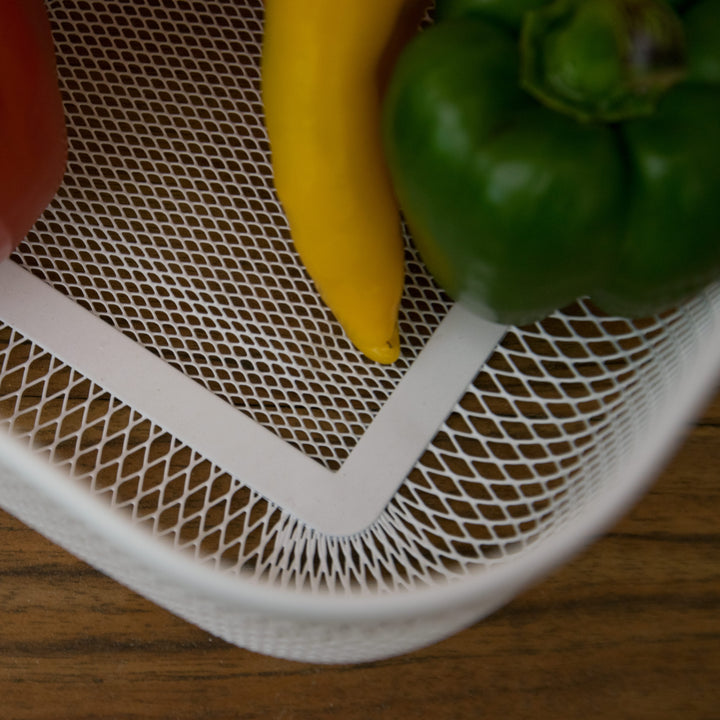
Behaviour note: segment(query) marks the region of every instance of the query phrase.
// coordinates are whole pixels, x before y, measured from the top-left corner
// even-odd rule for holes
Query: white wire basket
[[[358,662],[396,655],[433,643],[486,616],[602,533],[645,489],[714,385],[720,357],[720,288],[715,287],[673,312],[637,323],[598,314],[584,301],[532,327],[509,328],[482,322],[443,297],[407,242],[407,285],[401,313],[402,357],[393,367],[374,364],[357,353],[321,302],[293,250],[287,225],[274,193],[258,83],[263,20],[260,0],[117,0],[57,0],[49,3],[71,146],[68,172],[60,192],[16,254],[0,270],[0,505],[52,540],[160,605],[228,641],[261,653],[310,662]]]

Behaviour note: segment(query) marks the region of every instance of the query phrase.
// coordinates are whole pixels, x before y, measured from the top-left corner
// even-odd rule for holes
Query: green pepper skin
[[[687,82],[691,84],[713,85],[720,89],[720,41],[718,37],[720,25],[720,3],[716,0],[711,1],[707,0],[690,7],[683,16],[688,48],[688,71]]]
[[[617,219],[623,205],[623,168],[612,131],[608,127],[583,125],[541,106],[518,86],[516,43],[505,33],[486,23],[452,20],[439,24],[404,54],[387,107],[388,163],[396,171],[396,187],[415,241],[428,266],[448,293],[496,321],[520,324],[569,302],[605,275],[619,229]],[[543,283],[534,282],[541,266]]]
[[[436,3],[435,18],[437,22],[443,22],[450,19],[467,18],[475,16],[485,20],[497,22],[505,28],[512,31],[518,27],[523,16],[526,11],[536,9],[546,4],[548,0],[447,0]]]
[[[629,317],[649,315],[677,304],[717,278],[720,271],[720,98],[720,91],[710,87],[686,85],[668,94],[652,117],[626,122],[621,130],[626,142],[631,180],[630,199],[623,241],[613,270],[604,283],[592,295],[599,307],[611,313]]]
[[[634,317],[660,312],[691,296],[720,275],[720,0],[700,0],[681,11],[688,50],[688,75],[664,94],[652,114],[615,122],[579,121],[540,102],[520,84],[519,21],[524,14],[548,3],[529,0],[437,0],[437,22],[408,45],[397,64],[384,103],[384,138],[387,158],[398,198],[417,248],[431,272],[447,293],[490,320],[515,325],[536,321],[580,296],[589,296],[606,312]]]

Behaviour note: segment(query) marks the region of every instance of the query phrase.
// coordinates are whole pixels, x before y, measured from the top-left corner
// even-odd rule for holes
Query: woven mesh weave
[[[658,353],[670,353],[679,340],[672,317],[641,330],[619,320],[599,321],[580,305],[574,315],[556,316],[538,328],[510,332],[476,379],[378,521],[361,534],[338,538],[317,533],[187,448],[135,410],[128,407],[6,326],[0,331],[0,409],[6,425],[49,455],[117,508],[199,559],[231,572],[245,571],[278,585],[342,591],[393,590],[439,581],[499,561],[525,548],[575,514],[582,513],[627,452],[634,424],[642,425],[656,408],[662,383],[673,383],[673,374],[651,372]],[[698,301],[697,317],[702,321],[704,301]],[[53,394],[46,390],[52,379]]]
[[[260,0],[126,0],[53,0],[49,5],[57,46],[60,78],[69,120],[70,168],[60,193],[12,260],[327,468],[340,468],[451,307],[407,245],[408,282],[401,313],[402,357],[392,368],[371,363],[355,351],[318,298],[292,248],[286,222],[274,194],[258,87],[262,13]],[[656,410],[683,354],[690,354],[720,302],[715,288],[681,311],[637,324],[600,316],[582,302],[532,328],[510,329],[377,520],[363,532],[346,535],[320,533],[255,491],[251,479],[231,476],[134,407],[130,407],[9,324],[0,324],[0,424],[36,447],[110,505],[194,557],[227,573],[248,574],[277,586],[336,592],[389,592],[448,581],[520,553],[587,508],[629,455],[636,432]]]
[[[287,223],[275,195],[259,90],[259,64],[262,23],[261,2],[61,2],[51,3],[62,87],[68,116],[70,151],[69,173],[58,197],[19,256],[20,261],[72,298],[328,467],[337,469],[447,309],[445,301],[408,255],[412,281],[407,288],[402,320],[405,351],[399,363],[387,368],[366,361],[353,349],[320,300],[290,244]]]

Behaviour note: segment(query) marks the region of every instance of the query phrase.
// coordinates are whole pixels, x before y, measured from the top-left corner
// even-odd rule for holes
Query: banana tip
[[[397,327],[392,336],[383,343],[378,344],[358,346],[358,348],[365,356],[374,361],[383,364],[391,364],[398,360],[400,353],[400,347],[399,332]]]

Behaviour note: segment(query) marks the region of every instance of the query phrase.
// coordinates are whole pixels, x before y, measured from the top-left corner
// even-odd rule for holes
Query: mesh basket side
[[[6,442],[0,438],[0,504],[28,525],[111,577],[188,621],[236,645],[261,653],[303,662],[340,663],[369,661],[404,653],[442,639],[470,624],[499,605],[506,597],[478,598],[467,607],[436,611],[405,618],[381,619],[310,620],[270,610],[266,611],[226,600],[203,591],[201,586],[170,572],[150,553],[146,554],[136,545],[132,547],[98,526],[98,522],[88,522],[89,514],[69,510],[67,503],[59,500],[57,493],[44,492],[37,482],[38,476],[46,473],[47,465],[30,478],[27,473],[37,459],[22,469],[8,459]],[[62,476],[56,476],[50,482],[57,482]],[[14,447],[12,455],[16,457],[18,449]]]
[[[642,444],[655,416],[672,412],[665,404],[670,391],[686,374],[686,366],[708,330],[715,296],[711,294],[678,312],[639,326],[596,316],[584,305],[541,325],[509,333],[458,403],[378,519],[363,531],[343,536],[318,532],[253,490],[251,478],[234,478],[135,409],[127,406],[9,326],[0,329],[0,420],[6,428],[85,484],[89,492],[182,551],[223,572],[245,574],[274,585],[337,593],[392,592],[441,583],[502,562],[529,549],[577,516],[591,511],[593,505],[623,474],[626,461]]]

